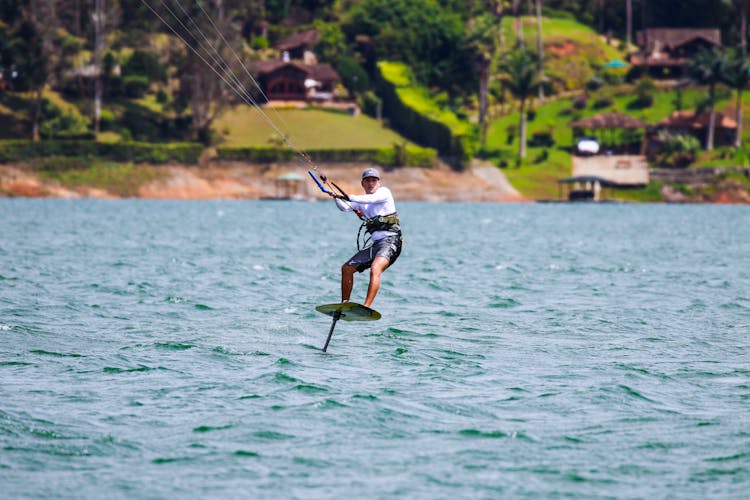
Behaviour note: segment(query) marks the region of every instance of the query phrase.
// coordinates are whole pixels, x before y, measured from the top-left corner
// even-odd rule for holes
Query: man
[[[352,291],[355,273],[370,268],[370,279],[364,306],[370,307],[379,289],[382,272],[396,261],[401,252],[402,242],[400,226],[392,193],[387,187],[382,186],[379,172],[373,168],[368,168],[363,171],[361,183],[366,195],[349,195],[349,201],[331,193],[340,211],[354,211],[364,220],[363,224],[372,241],[371,245],[357,252],[342,267],[341,288],[342,302],[348,302]]]

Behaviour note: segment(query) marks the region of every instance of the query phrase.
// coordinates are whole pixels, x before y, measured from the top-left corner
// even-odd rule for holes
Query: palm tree
[[[526,155],[526,104],[528,99],[532,97],[539,83],[537,67],[534,63],[534,55],[524,50],[518,49],[507,53],[500,66],[501,74],[501,80],[519,102],[520,119],[519,124],[519,137],[520,141],[519,150],[519,157],[523,159]]]
[[[736,91],[736,116],[737,128],[734,146],[737,148],[741,147],[742,123],[742,96],[745,88],[750,82],[750,58],[740,50],[735,50],[730,54],[725,63],[722,78],[723,82],[728,85]]]
[[[709,125],[705,148],[708,151],[712,151],[714,144],[715,122],[715,87],[721,80],[723,75],[726,62],[726,58],[723,52],[715,46],[709,49],[705,48],[698,52],[688,66],[688,71],[692,77],[700,83],[708,85],[709,91]]]

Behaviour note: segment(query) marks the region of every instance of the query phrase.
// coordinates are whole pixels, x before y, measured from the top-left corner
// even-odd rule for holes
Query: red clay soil
[[[298,163],[263,165],[253,165],[236,162],[224,162],[202,167],[178,165],[164,166],[170,174],[164,179],[141,186],[138,192],[139,198],[164,199],[254,199],[288,197],[307,199],[326,198],[309,178],[304,167]],[[498,202],[528,201],[509,184],[500,170],[491,166],[477,165],[464,172],[458,172],[446,167],[381,169],[383,184],[391,188],[397,200],[435,201]],[[116,196],[103,190],[86,186],[71,188],[38,178],[29,167],[14,165],[0,165],[0,196],[76,198],[116,198]],[[319,170],[325,173],[347,192],[361,193],[359,181],[362,170],[369,165],[355,164],[329,164],[319,166]],[[286,190],[278,178],[286,174],[297,174],[301,180],[292,182],[291,190]]]

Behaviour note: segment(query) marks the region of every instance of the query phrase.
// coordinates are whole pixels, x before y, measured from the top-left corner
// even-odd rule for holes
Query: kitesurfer
[[[366,168],[362,174],[361,184],[366,194],[361,195],[350,195],[346,198],[340,195],[330,193],[340,211],[355,211],[363,221],[363,227],[370,236],[371,244],[360,250],[341,266],[341,294],[342,302],[348,302],[352,291],[355,273],[370,269],[370,279],[364,306],[370,307],[380,287],[381,274],[400,257],[402,246],[402,235],[394,199],[390,189],[382,185],[379,171],[374,168]]]

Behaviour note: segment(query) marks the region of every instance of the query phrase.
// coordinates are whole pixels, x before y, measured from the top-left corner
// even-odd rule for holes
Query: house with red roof
[[[675,111],[668,117],[662,120],[657,124],[656,128],[663,129],[675,134],[686,134],[694,136],[704,145],[709,127],[710,115],[707,111],[697,114],[693,111],[685,110],[681,111]],[[715,146],[729,145],[733,144],[737,128],[737,122],[733,119],[721,112],[715,112],[715,131],[714,142]]]
[[[309,30],[277,41],[273,47],[280,52],[281,58],[262,61],[256,61],[250,64],[250,71],[255,75],[267,101],[291,101],[320,102],[333,101],[335,88],[341,83],[341,78],[334,68],[328,63],[319,63],[312,49],[317,42],[319,34],[316,30]]]

